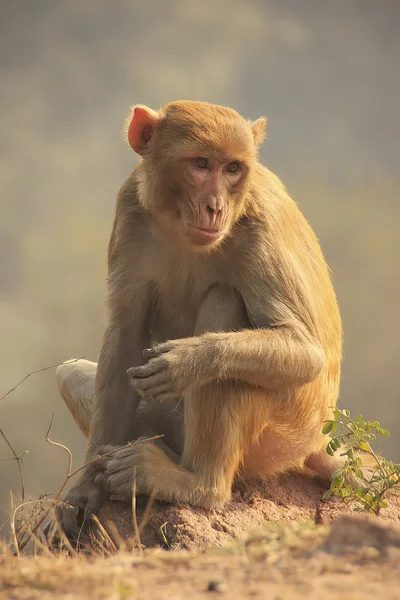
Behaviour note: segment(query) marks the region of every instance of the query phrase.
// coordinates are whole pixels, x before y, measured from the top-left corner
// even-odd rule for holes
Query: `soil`
[[[41,556],[19,559],[6,552],[0,559],[0,600],[49,600],[54,598],[73,599],[165,600],[225,598],[231,600],[246,598],[276,600],[299,600],[305,597],[309,600],[398,600],[400,596],[400,528],[377,517],[342,515],[330,525],[316,525],[311,523],[271,524],[243,541],[234,543],[224,548],[213,548],[203,552],[182,550],[170,551],[155,549],[143,551],[119,552],[114,555],[97,557],[75,556]]]
[[[329,523],[340,515],[354,512],[354,506],[335,499],[325,503],[321,499],[325,490],[316,480],[306,476],[295,473],[284,475],[261,482],[246,483],[246,487],[234,489],[231,503],[222,511],[207,511],[186,506],[172,506],[155,502],[149,512],[147,499],[138,504],[136,512],[141,544],[147,548],[160,546],[171,549],[182,548],[192,550],[202,550],[211,546],[225,546],[260,528],[266,522],[302,522],[310,519],[319,524]],[[125,541],[133,538],[134,532],[131,507],[115,503],[110,503],[104,506],[99,516],[100,520],[112,537],[115,527],[109,527],[109,521],[116,526],[121,537]],[[400,502],[393,498],[388,508],[382,511],[382,519],[396,522],[400,522]]]
[[[397,497],[393,497],[379,518],[355,513],[354,507],[335,500],[324,503],[320,500],[324,490],[316,481],[305,476],[290,474],[261,483],[254,482],[234,491],[232,500],[225,510],[209,512],[184,506],[173,506],[154,502],[149,510],[148,499],[138,503],[136,511],[136,538],[131,507],[113,503],[104,506],[100,514],[102,543],[97,542],[91,554],[61,552],[53,556],[46,547],[39,548],[42,555],[16,558],[6,548],[0,556],[0,600],[101,599],[152,599],[157,600],[202,599],[218,597],[234,600],[245,598],[276,600],[297,600],[305,597],[309,600],[391,600],[400,599],[400,507]]]

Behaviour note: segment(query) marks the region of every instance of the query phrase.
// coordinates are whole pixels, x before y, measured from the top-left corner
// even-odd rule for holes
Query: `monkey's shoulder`
[[[120,217],[122,218],[126,215],[135,215],[139,217],[141,215],[145,212],[139,200],[139,192],[140,178],[138,169],[135,169],[127,178],[122,185],[118,193],[116,203],[116,217]]]
[[[286,247],[302,245],[314,247],[317,252],[320,250],[318,241],[311,227],[298,204],[289,194],[284,184],[278,176],[264,166],[260,164],[255,173],[252,186],[249,192],[247,207],[242,223],[248,232],[252,233],[253,241],[258,244],[271,242],[274,247],[278,244]]]

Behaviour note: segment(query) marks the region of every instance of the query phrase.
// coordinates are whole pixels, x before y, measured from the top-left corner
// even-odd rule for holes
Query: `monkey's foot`
[[[132,498],[134,484],[137,495],[151,493],[147,483],[146,472],[145,466],[152,460],[154,453],[158,455],[161,451],[151,442],[145,442],[148,438],[144,436],[139,438],[131,445],[126,445],[118,447],[112,446],[106,446],[100,449],[99,455],[106,453],[110,455],[100,457],[95,464],[98,471],[94,481],[102,488],[106,490],[112,501],[130,502]]]

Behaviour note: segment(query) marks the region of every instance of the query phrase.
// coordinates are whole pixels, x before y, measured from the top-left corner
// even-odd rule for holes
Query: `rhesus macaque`
[[[88,470],[66,498],[72,509],[62,509],[61,521],[69,534],[76,535],[79,512],[95,512],[105,497],[131,499],[134,472],[138,494],[156,493],[158,499],[213,509],[222,507],[229,500],[234,479],[268,475],[307,467],[328,479],[340,460],[325,452],[326,437],[320,432],[338,398],[342,337],[339,310],[325,261],[316,237],[280,180],[257,161],[258,149],[265,135],[266,119],[249,122],[232,109],[201,102],[171,102],[158,112],[141,105],[134,107],[127,126],[127,141],[142,160],[120,189],[108,257],[108,320],[98,364],[82,361],[62,365],[57,372],[59,389],[81,429],[88,437],[87,459],[141,437],[164,433],[163,443],[151,441],[123,447]]]

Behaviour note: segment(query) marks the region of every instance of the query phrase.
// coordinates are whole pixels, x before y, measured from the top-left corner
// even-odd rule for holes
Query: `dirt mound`
[[[335,600],[339,598],[345,600],[399,600],[400,527],[377,517],[354,515],[343,515],[328,525],[315,525],[309,521],[305,523],[283,522],[263,527],[254,534],[223,548],[212,547],[205,552],[180,550],[169,552],[157,549],[112,552],[89,555],[59,553],[17,558],[9,552],[0,553],[0,600],[51,600],[58,598],[77,600],[116,598],[127,600],[147,599],[158,600],[206,600],[216,596],[230,600],[257,599],[286,600]]]
[[[324,490],[315,479],[297,474],[288,474],[260,482],[246,483],[245,487],[234,489],[232,500],[223,511],[208,511],[183,505],[175,506],[155,502],[148,510],[148,499],[139,499],[136,513],[141,542],[147,548],[158,546],[199,550],[212,546],[224,546],[259,528],[267,522],[304,521],[311,518],[318,523],[329,523],[344,514],[353,513],[354,506],[333,499],[326,503],[321,500]],[[134,533],[131,507],[118,503],[109,503],[102,508],[99,517],[106,529],[113,535],[108,523],[113,522],[123,540],[133,539]],[[395,497],[390,503],[389,508],[382,511],[382,519],[400,522],[400,504]]]

